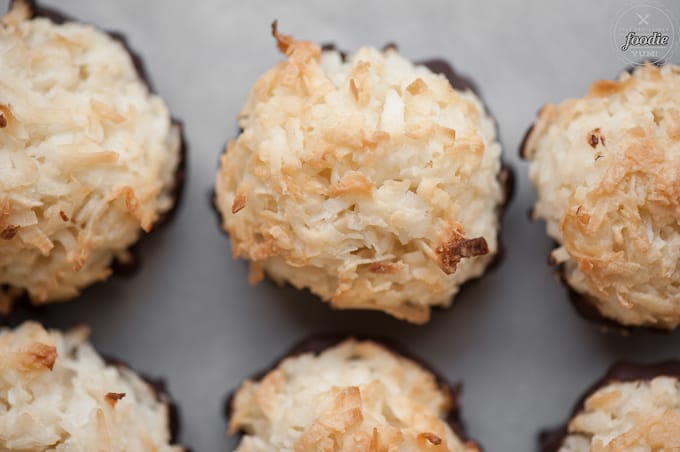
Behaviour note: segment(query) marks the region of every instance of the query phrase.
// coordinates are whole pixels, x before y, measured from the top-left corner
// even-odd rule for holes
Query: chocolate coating
[[[431,59],[419,63],[429,68],[432,72],[443,75],[448,79],[453,88],[459,91],[464,91],[468,90],[472,92],[476,95],[481,98],[480,92],[477,86],[472,79],[457,72],[453,68],[446,60],[440,59]]]
[[[612,383],[620,382],[648,381],[660,376],[666,376],[680,378],[680,361],[676,360],[672,360],[654,364],[644,365],[624,362],[620,362],[613,365],[601,379],[591,386],[579,400],[572,411],[570,418],[572,418],[582,411],[586,400],[598,390]],[[542,452],[558,452],[564,441],[568,437],[567,424],[558,428],[541,431],[539,437],[539,450]]]
[[[370,340],[384,347],[395,354],[411,360],[430,373],[435,376],[438,386],[450,395],[451,404],[444,419],[461,441],[475,443],[480,451],[484,451],[479,444],[468,436],[461,415],[461,408],[459,404],[459,398],[462,386],[460,383],[454,384],[449,383],[443,376],[426,363],[406,351],[399,345],[390,340],[361,337],[353,336],[358,340]],[[260,381],[271,371],[278,367],[283,360],[308,353],[317,355],[347,339],[347,336],[327,334],[312,336],[296,344],[284,355],[263,371],[257,373],[249,378],[254,381]],[[228,422],[233,412],[233,401],[236,389],[227,395],[224,407],[225,416]]]
[[[521,159],[526,160],[527,160],[526,149],[526,147],[528,143],[528,139],[536,124],[532,124],[526,131],[521,141],[519,148],[519,155]]]
[[[651,326],[632,326],[624,325],[611,318],[604,316],[598,309],[590,296],[579,292],[570,287],[566,279],[564,264],[557,266],[557,273],[560,280],[567,292],[569,300],[573,308],[580,316],[593,324],[593,325],[598,326],[607,331],[619,332],[624,335],[636,330],[647,330],[660,333],[669,331],[659,328],[655,328]]]

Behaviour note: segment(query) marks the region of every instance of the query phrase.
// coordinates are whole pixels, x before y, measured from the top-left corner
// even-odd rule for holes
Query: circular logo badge
[[[671,15],[662,6],[653,4],[640,4],[624,9],[618,16],[613,29],[613,42],[616,52],[629,63],[635,65],[642,65],[647,61],[655,64],[664,62],[672,53],[676,40],[675,27]]]

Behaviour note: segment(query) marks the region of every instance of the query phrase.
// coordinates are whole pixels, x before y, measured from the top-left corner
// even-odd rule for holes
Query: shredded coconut
[[[676,378],[666,377],[658,377],[652,380],[624,383],[612,383],[597,391],[586,400],[584,410],[569,422],[569,433],[559,452],[631,452],[672,451],[680,450],[680,383]]]
[[[308,353],[286,359],[259,382],[246,381],[235,395],[230,426],[230,432],[246,431],[236,451],[240,452],[297,451],[348,451],[366,450],[479,452],[478,446],[472,442],[464,443],[456,436],[444,419],[453,402],[449,393],[438,385],[434,376],[413,362],[391,352],[375,343],[348,340],[317,355]]]
[[[445,77],[408,61],[391,48],[383,52],[363,47],[345,60],[337,50],[323,51],[311,43],[274,33],[285,59],[258,79],[238,120],[244,132],[227,146],[216,181],[216,203],[232,243],[233,256],[251,260],[251,280],[257,283],[265,272],[279,283],[288,282],[299,288],[308,288],[336,308],[377,309],[418,324],[428,321],[431,306],[447,306],[463,282],[481,275],[498,249],[499,208],[504,196],[499,180],[501,148],[496,138],[495,124],[473,92],[456,92]]]
[[[0,450],[21,452],[34,451],[72,452],[101,450],[118,451],[181,452],[185,449],[170,444],[169,417],[167,402],[160,400],[151,387],[133,372],[120,366],[107,365],[87,342],[87,328],[76,328],[64,334],[57,331],[47,331],[37,323],[26,323],[15,330],[0,329]]]
[[[173,206],[172,188],[180,154],[179,128],[173,126],[166,106],[160,98],[152,94],[137,73],[130,56],[121,44],[94,27],[71,22],[58,25],[45,18],[29,19],[30,12],[23,2],[14,2],[14,8],[3,18],[0,27],[0,200],[0,302],[6,302],[10,290],[26,290],[35,304],[71,299],[85,286],[108,277],[114,259],[126,260],[126,250],[137,241],[143,231],[150,231],[155,221]]]
[[[602,314],[623,324],[675,328],[680,322],[680,142],[680,67],[669,65],[660,68],[649,65],[636,69],[632,74],[624,73],[618,81],[597,81],[584,98],[567,100],[558,105],[548,105],[543,108],[527,140],[524,152],[531,161],[530,176],[537,188],[539,198],[534,210],[535,216],[546,220],[548,233],[562,245],[552,253],[554,260],[564,265],[565,275],[569,285],[592,301]]]

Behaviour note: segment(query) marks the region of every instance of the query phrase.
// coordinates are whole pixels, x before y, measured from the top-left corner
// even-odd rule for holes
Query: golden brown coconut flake
[[[25,372],[45,370],[44,369],[52,370],[57,357],[57,351],[54,346],[38,342],[34,342],[19,350],[19,369]]]
[[[124,393],[120,393],[108,392],[105,396],[106,401],[113,407],[114,406],[115,406],[118,401],[123,399],[124,398],[126,394]]]
[[[442,270],[448,274],[456,273],[457,266],[463,258],[482,256],[489,252],[488,244],[485,239],[481,237],[469,239],[456,235],[452,239],[436,248],[436,252],[439,257]]]

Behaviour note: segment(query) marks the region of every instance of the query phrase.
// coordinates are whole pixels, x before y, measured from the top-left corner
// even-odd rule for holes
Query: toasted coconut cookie
[[[123,262],[130,260],[128,249],[174,206],[176,179],[182,148],[179,126],[173,123],[164,102],[150,91],[134,64],[139,64],[118,39],[91,26],[71,22],[57,23],[33,13],[34,4],[16,0],[0,25],[0,71],[2,75],[0,94],[0,305],[5,306],[10,293],[28,293],[33,302],[39,304],[69,299],[77,295],[81,289],[109,276],[114,259]]]
[[[15,330],[0,329],[0,451],[47,451],[66,452],[87,450],[176,452],[185,451],[182,447],[171,444],[170,412],[167,398],[126,367],[107,365],[87,342],[87,328],[77,328],[66,333],[47,331],[37,323],[26,323]]]
[[[481,275],[498,250],[499,210],[505,198],[501,184],[501,149],[496,137],[495,124],[474,93],[454,91],[446,77],[402,58],[392,46],[382,51],[363,47],[351,56],[273,32],[279,48],[287,57],[257,80],[238,119],[243,132],[226,146],[216,183],[216,204],[232,243],[233,256],[251,260],[251,280],[257,283],[265,272],[279,283],[288,282],[299,288],[308,288],[336,308],[377,309],[414,323],[427,322],[431,306],[447,306],[463,282]]]
[[[451,414],[457,415],[455,394],[429,371],[412,361],[376,343],[369,341],[346,340],[319,353],[307,352],[288,357],[258,381],[247,380],[236,393],[231,401],[230,412],[230,433],[244,432],[237,452],[272,451],[356,451],[360,450],[439,451],[479,452],[479,448],[473,441],[466,441],[456,434],[449,423]]]
[[[530,176],[537,189],[539,198],[534,211],[536,217],[546,220],[548,234],[560,244],[552,253],[552,259],[563,267],[565,281],[595,306],[602,315],[624,325],[639,325],[671,329],[680,324],[680,135],[680,68],[672,65],[661,67],[648,65],[622,74],[618,81],[597,81],[584,98],[567,100],[557,105],[548,105],[543,108],[525,143],[524,154],[531,161]]]
[[[543,433],[542,452],[585,452],[674,451],[680,449],[680,362],[669,362],[652,366],[640,366],[621,364],[614,366],[603,380],[596,384],[577,407],[566,428],[550,433]]]

